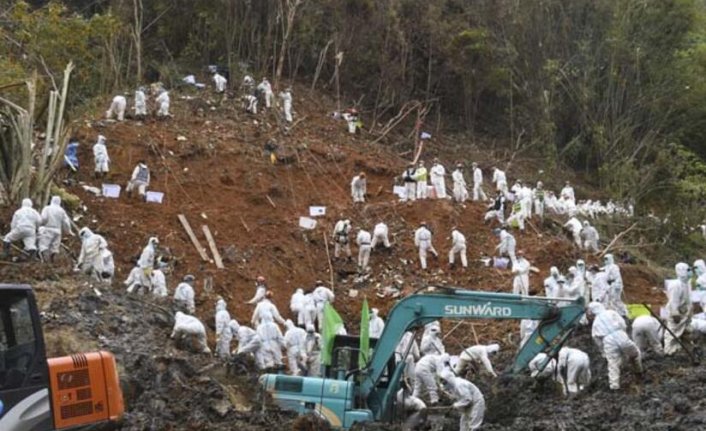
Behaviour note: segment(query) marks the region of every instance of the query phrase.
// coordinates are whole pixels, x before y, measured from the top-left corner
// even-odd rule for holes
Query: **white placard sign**
[[[309,209],[310,217],[325,216],[326,212],[326,207],[324,206],[310,206]]]
[[[152,191],[147,191],[146,194],[146,202],[158,203],[161,204],[163,200],[164,194],[165,193]]]
[[[299,220],[299,226],[304,229],[311,230],[315,228],[317,224],[317,221],[311,218],[307,217],[300,217]]]
[[[121,186],[116,184],[102,184],[102,195],[109,198],[119,198],[121,190]]]

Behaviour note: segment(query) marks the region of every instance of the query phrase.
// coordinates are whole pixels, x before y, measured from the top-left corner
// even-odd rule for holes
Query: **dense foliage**
[[[77,64],[75,100],[110,91],[128,89],[138,81],[161,80],[168,82],[185,71],[197,71],[215,63],[228,68],[235,79],[245,71],[272,76],[283,59],[283,79],[307,80],[334,92],[336,57],[340,63],[340,85],[344,100],[357,101],[376,119],[395,114],[406,101],[433,101],[447,129],[465,131],[499,139],[531,155],[544,158],[548,167],[570,167],[583,172],[612,197],[635,199],[639,209],[668,205],[677,198],[691,218],[703,217],[706,148],[702,144],[706,127],[706,48],[703,0],[428,0],[108,0],[102,1],[72,0],[28,3],[5,0],[0,13],[2,37],[0,63],[0,86],[17,81],[36,68],[41,74],[58,74],[70,58]],[[290,30],[287,18],[292,11],[295,18]]]

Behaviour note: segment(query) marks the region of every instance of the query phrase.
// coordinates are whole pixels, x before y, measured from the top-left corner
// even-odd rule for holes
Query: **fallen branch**
[[[240,219],[240,220],[242,224],[248,233],[249,231],[250,233],[250,229],[245,222],[241,216]]]
[[[214,257],[215,263],[218,269],[225,269],[222,260],[215,243],[214,239],[208,226],[206,225],[202,225],[202,229],[209,245],[211,251]]]
[[[178,218],[191,241],[194,246],[202,259],[203,260],[209,262],[210,260],[205,250],[195,235],[186,217],[182,214],[178,214]]]
[[[599,255],[599,257],[603,257],[615,244],[615,243],[632,230],[637,226],[638,222],[635,222],[627,229],[623,231],[616,235],[613,239],[608,245]]]
[[[324,232],[323,234],[328,263],[330,272],[330,279],[331,289],[335,294],[334,283],[334,275],[331,259],[326,233]]]

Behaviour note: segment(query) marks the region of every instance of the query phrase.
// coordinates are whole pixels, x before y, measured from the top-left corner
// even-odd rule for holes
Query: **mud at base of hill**
[[[265,412],[260,410],[258,376],[252,362],[236,358],[232,365],[233,373],[229,374],[227,364],[208,355],[199,355],[176,349],[169,337],[173,323],[173,310],[168,303],[137,296],[129,297],[114,293],[104,286],[95,286],[86,280],[76,285],[69,283],[48,283],[40,286],[37,290],[47,341],[48,357],[98,349],[110,351],[116,356],[126,409],[125,418],[115,429],[135,431],[140,430],[264,430],[279,427],[290,429],[295,417],[290,413],[269,410]]]

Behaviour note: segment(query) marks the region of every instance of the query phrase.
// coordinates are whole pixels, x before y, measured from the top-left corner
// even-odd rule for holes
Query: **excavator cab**
[[[114,357],[108,352],[97,352],[47,360],[40,318],[34,294],[30,286],[24,285],[0,285],[0,431],[32,431],[60,429],[118,419],[124,411],[123,401]]]

